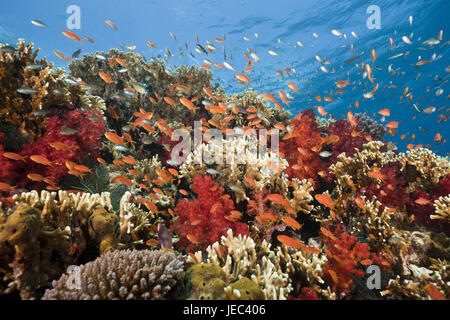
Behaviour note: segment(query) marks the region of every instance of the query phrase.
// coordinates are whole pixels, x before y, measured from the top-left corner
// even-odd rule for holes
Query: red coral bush
[[[332,155],[330,160],[332,164],[337,162],[337,156],[345,151],[346,157],[352,157],[356,153],[356,149],[361,149],[363,145],[370,141],[370,135],[364,132],[358,130],[358,128],[355,129],[348,121],[343,119],[340,119],[330,125],[327,132],[329,136],[331,135],[335,135],[339,137],[338,141],[332,145]]]
[[[339,238],[324,238],[329,248],[324,251],[326,252],[328,261],[323,268],[324,278],[331,287],[334,292],[341,293],[350,293],[353,282],[351,275],[358,277],[362,277],[366,274],[362,268],[363,265],[380,264],[381,268],[389,264],[381,256],[370,252],[369,246],[365,243],[358,242],[356,237],[352,236],[347,233],[342,233]]]
[[[287,135],[283,137],[280,143],[280,149],[284,154],[290,166],[285,170],[288,175],[293,178],[304,179],[309,179],[316,188],[319,181],[318,173],[326,168],[319,155],[323,141],[320,130],[316,122],[314,112],[311,108],[293,118],[290,124],[292,130]]]
[[[171,226],[171,231],[179,236],[179,241],[175,244],[178,249],[187,252],[194,252],[200,250],[204,250],[213,243],[220,240],[221,236],[226,235],[227,230],[231,228],[235,236],[240,234],[245,235],[249,235],[247,224],[233,221],[230,217],[231,211],[235,210],[233,200],[223,197],[224,189],[221,187],[208,176],[203,177],[199,176],[195,176],[191,189],[197,194],[197,200],[188,201],[184,198],[179,202],[174,211],[178,218],[175,223]]]
[[[36,155],[40,155],[45,157],[52,162],[52,166],[46,166],[32,161],[28,159],[26,164],[22,165],[22,170],[23,174],[18,183],[20,186],[32,189],[38,189],[44,185],[40,182],[34,182],[27,178],[28,174],[33,173],[42,175],[55,183],[62,177],[68,173],[66,165],[67,161],[77,162],[83,159],[94,158],[98,157],[101,147],[101,140],[105,130],[105,125],[104,121],[92,121],[88,118],[94,115],[100,116],[99,112],[91,111],[87,111],[82,113],[78,110],[68,112],[64,117],[54,116],[46,119],[46,133],[39,139],[31,144],[25,145],[20,154],[25,157]],[[78,130],[74,135],[65,135],[60,132],[67,128]],[[50,145],[56,142],[64,144],[63,148],[55,148]]]

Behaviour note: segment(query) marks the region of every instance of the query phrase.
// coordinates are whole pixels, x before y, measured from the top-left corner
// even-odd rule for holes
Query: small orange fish
[[[112,27],[116,31],[118,30],[117,26],[112,22],[109,20],[105,20],[104,22],[108,25]]]
[[[266,196],[266,200],[268,200],[272,201],[276,203],[280,203],[281,204],[283,202],[284,198],[282,195],[278,194],[270,194]]]
[[[429,200],[425,198],[422,197],[417,199],[414,202],[417,204],[421,205],[425,205],[430,204],[430,200]]]
[[[388,123],[387,122],[386,127],[390,129],[394,129],[398,128],[398,121],[392,121]]]
[[[290,82],[287,84],[288,88],[289,88],[294,91],[298,94],[299,94],[299,91],[295,84],[296,83]]]
[[[124,145],[125,145],[125,141],[119,136],[115,133],[111,132],[106,132],[105,135],[106,138],[110,141],[115,144]]]
[[[85,36],[84,39],[92,43],[96,43],[93,39],[87,36]]]
[[[14,190],[16,187],[3,182],[0,182],[0,191],[5,191],[5,192]]]
[[[235,78],[242,82],[247,83],[249,83],[251,81],[249,77],[247,75],[240,73],[239,73],[235,75]]]
[[[64,143],[60,142],[57,141],[57,142],[48,143],[50,144],[48,145],[56,150],[61,151],[65,151],[70,149],[71,148]]]
[[[294,230],[298,230],[302,227],[301,226],[295,219],[285,216],[284,215],[281,219],[286,225],[294,229]]]
[[[347,114],[347,116],[348,120],[353,127],[359,126],[358,125],[358,123],[353,114],[350,110]]]
[[[183,97],[179,99],[182,104],[190,110],[194,112],[197,110],[197,109],[193,103],[189,100]]]
[[[115,159],[117,160],[113,160],[113,164],[117,166],[121,166],[125,164],[123,161],[119,160]]]
[[[329,113],[327,112],[326,112],[322,106],[318,106],[317,109],[318,113],[323,116],[325,116]]]
[[[329,238],[333,240],[337,239],[336,238],[332,233],[331,231],[323,227],[320,227],[320,229],[323,235],[324,235]]]
[[[40,182],[44,180],[44,177],[43,176],[39,174],[31,173],[32,174],[28,174],[27,177],[31,180],[36,182]]]
[[[74,33],[70,31],[66,30],[65,30],[61,32],[63,33],[62,34],[67,37],[73,40],[78,41],[81,45],[82,40],[83,39],[81,39]]]
[[[284,235],[281,235],[277,236],[277,238],[280,242],[288,246],[301,249],[305,247],[305,245],[300,241]]]
[[[105,73],[103,72],[99,72],[99,76],[107,83],[109,84],[113,83],[113,82],[112,78]]]
[[[200,243],[197,238],[193,235],[191,234],[187,234],[186,237],[188,240],[194,244],[198,244]]]
[[[25,158],[22,156],[18,154],[10,152],[4,152],[3,155],[3,157],[8,158],[8,159],[18,161],[18,160],[26,162]]]
[[[100,164],[105,165],[106,165],[106,161],[103,159],[99,157],[98,159],[97,157],[97,160]]]
[[[65,55],[60,52],[56,50],[54,50],[54,54],[59,58],[64,61],[70,61],[70,59],[65,56]]]
[[[333,208],[334,206],[334,202],[332,198],[329,195],[325,194],[316,194],[315,197],[316,200],[323,205],[324,205],[329,208]]]
[[[137,161],[134,159],[130,157],[125,157],[121,160],[124,162],[128,164],[133,165],[137,164]]]
[[[31,157],[30,155],[30,160],[39,164],[41,164],[47,166],[51,166],[52,164],[46,157],[39,155],[32,155]]]
[[[379,110],[378,112],[380,115],[389,117],[391,115],[390,110],[386,108],[386,109]]]
[[[379,168],[375,167],[369,172],[368,171],[368,176],[373,178],[382,180],[384,179],[384,175],[379,171]]]

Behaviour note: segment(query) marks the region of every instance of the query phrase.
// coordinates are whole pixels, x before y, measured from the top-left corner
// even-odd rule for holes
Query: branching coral
[[[65,274],[57,281],[53,281],[53,288],[45,292],[44,299],[49,300],[122,300],[151,300],[169,298],[171,292],[180,280],[184,271],[184,257],[178,257],[173,253],[161,250],[157,251],[143,250],[122,250],[107,253],[93,261],[74,269],[71,273]]]
[[[264,297],[269,300],[286,299],[288,294],[292,289],[288,274],[282,271],[282,267],[280,263],[280,257],[276,255],[270,249],[271,245],[264,240],[259,246],[250,237],[243,235],[233,236],[233,231],[229,229],[226,237],[222,236],[220,243],[216,242],[207,248],[208,257],[205,262],[220,266],[225,273],[225,278],[228,283],[235,281],[243,277],[248,277],[260,286],[264,293]],[[201,258],[201,253],[197,252],[195,256]]]
[[[428,149],[423,148],[406,151],[408,153],[399,155],[399,160],[404,163],[403,174],[408,183],[408,190],[412,191],[416,189],[429,189],[438,183],[440,179],[450,173],[450,163],[449,159],[438,156]]]

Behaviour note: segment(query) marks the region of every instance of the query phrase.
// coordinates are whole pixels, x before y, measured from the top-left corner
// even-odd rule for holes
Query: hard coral
[[[18,205],[0,225],[0,294],[7,294],[17,290],[23,299],[32,299],[38,297],[42,290],[48,282],[61,275],[68,266],[73,263],[85,252],[97,252],[104,253],[113,249],[118,245],[115,232],[118,226],[118,219],[110,204],[109,194],[96,195],[86,194],[69,194],[63,190],[58,193],[50,193],[46,191],[39,193],[35,191],[14,196]]]
[[[204,250],[209,245],[219,240],[221,236],[225,235],[228,229],[232,229],[234,233],[239,234],[248,235],[248,226],[244,223],[236,222],[232,219],[230,219],[231,211],[235,210],[233,201],[223,197],[224,190],[208,176],[195,176],[192,186],[192,190],[197,194],[197,200],[188,201],[184,199],[180,201],[175,209],[175,213],[178,217],[171,230],[176,233],[180,239],[176,246],[181,250],[192,252],[199,250]]]
[[[32,140],[39,137],[43,133],[45,126],[42,120],[40,113],[46,111],[49,107],[68,104],[78,104],[83,91],[79,86],[69,85],[63,81],[64,73],[53,70],[53,65],[48,63],[45,59],[39,60],[36,59],[38,52],[33,50],[33,44],[26,44],[24,40],[19,40],[14,53],[0,52],[0,122],[5,122],[16,126],[26,130]],[[33,89],[35,93],[30,94],[18,92],[18,89]],[[57,89],[63,93],[57,94],[53,91]]]
[[[110,252],[86,264],[75,268],[70,274],[65,274],[57,281],[53,281],[53,289],[46,291],[43,300],[117,300],[151,300],[168,298],[171,291],[177,284],[181,278],[184,271],[184,257],[178,257],[173,253],[160,250],[156,251],[144,250],[123,250]]]

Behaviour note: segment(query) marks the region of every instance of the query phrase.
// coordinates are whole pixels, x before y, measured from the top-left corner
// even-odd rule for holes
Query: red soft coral
[[[381,182],[374,182],[368,185],[365,189],[365,195],[370,199],[374,196],[376,196],[377,200],[381,202],[383,206],[382,205],[381,211],[386,206],[390,208],[394,208],[400,211],[406,211],[406,205],[412,203],[407,190],[407,183],[400,173],[400,163],[389,163],[379,170],[384,177]]]
[[[370,135],[366,133],[359,131],[352,126],[348,121],[343,119],[340,119],[330,125],[327,132],[329,136],[331,135],[335,135],[339,137],[338,141],[332,144],[332,155],[330,160],[332,164],[337,162],[337,156],[345,151],[346,157],[352,157],[356,153],[356,149],[359,149],[370,140]]]
[[[308,179],[317,187],[319,180],[318,173],[326,168],[326,164],[322,162],[319,154],[323,143],[323,139],[315,119],[315,115],[313,109],[308,109],[294,118],[289,125],[292,130],[285,136],[280,144],[280,149],[284,154],[289,164],[285,171],[291,177],[301,179]]]
[[[39,139],[31,144],[25,145],[20,154],[26,157],[34,155],[42,155],[52,162],[52,166],[45,166],[29,160],[22,167],[23,174],[21,178],[18,182],[19,186],[35,189],[41,189],[45,184],[38,182],[34,182],[27,178],[28,173],[36,173],[41,175],[56,183],[62,177],[68,173],[66,165],[67,161],[77,162],[86,159],[98,157],[101,147],[101,138],[105,131],[105,125],[104,121],[92,121],[88,118],[94,115],[100,116],[99,112],[89,111],[82,113],[78,110],[74,110],[69,112],[61,118],[57,115],[46,119],[46,133]],[[68,127],[79,131],[72,135],[64,135],[60,132]],[[58,150],[49,145],[55,142],[62,142],[65,146],[64,150]]]
[[[361,267],[361,265],[380,263],[382,268],[389,264],[381,256],[370,252],[370,247],[365,243],[358,242],[356,237],[352,236],[347,233],[343,233],[337,238],[333,238],[326,237],[324,240],[328,247],[325,251],[326,252],[328,261],[323,268],[324,278],[331,287],[334,292],[341,293],[346,293],[350,292],[353,281],[351,275],[358,277],[362,277],[366,274]]]
[[[197,200],[188,201],[184,199],[179,202],[175,209],[175,214],[179,217],[171,227],[171,231],[179,236],[179,240],[175,246],[180,250],[184,250],[187,252],[193,252],[206,249],[206,247],[219,240],[231,228],[235,236],[240,234],[245,235],[249,235],[248,226],[244,223],[227,220],[229,218],[231,211],[235,210],[234,204],[232,200],[222,197],[224,190],[208,176],[203,177],[195,175],[192,189],[197,195]]]

